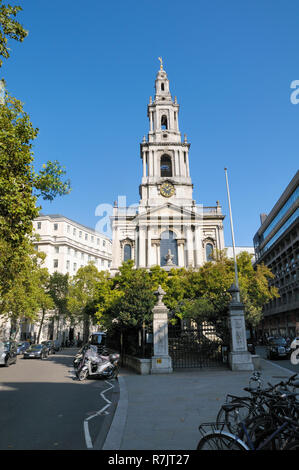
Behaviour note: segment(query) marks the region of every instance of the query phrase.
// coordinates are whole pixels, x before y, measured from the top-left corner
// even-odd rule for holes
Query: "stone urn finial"
[[[158,290],[153,293],[156,295],[157,299],[157,303],[158,305],[162,305],[163,303],[163,298],[165,294],[166,296],[166,292],[162,289],[161,285],[159,285]]]

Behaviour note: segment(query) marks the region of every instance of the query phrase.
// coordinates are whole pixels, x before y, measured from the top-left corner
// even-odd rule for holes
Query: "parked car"
[[[0,364],[7,367],[11,364],[15,364],[17,361],[17,345],[15,341],[9,340],[7,341],[0,341]]]
[[[40,343],[46,346],[48,350],[48,354],[50,355],[51,354],[55,354],[55,344],[53,340],[45,340],[47,341],[43,341]]]
[[[291,352],[291,349],[288,344],[285,338],[281,337],[275,337],[268,340],[267,349],[267,358],[270,359],[283,357],[285,358],[289,356]]]
[[[19,342],[17,345],[17,354],[21,354],[30,347],[30,343],[27,341],[22,341],[24,342]]]
[[[48,357],[48,349],[46,345],[42,344],[33,344],[25,351],[23,357],[24,359],[31,358],[37,358],[44,359]]]

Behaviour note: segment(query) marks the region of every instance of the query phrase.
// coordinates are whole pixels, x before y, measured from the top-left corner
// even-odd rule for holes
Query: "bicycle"
[[[275,429],[264,429],[264,433],[257,433],[254,440],[253,437],[249,432],[245,422],[241,422],[240,425],[243,428],[244,436],[246,436],[246,442],[238,436],[226,431],[217,428],[215,423],[204,423],[199,426],[199,431],[202,436],[197,446],[197,450],[216,450],[220,451],[227,450],[269,450],[269,444],[276,444],[270,447],[276,450],[298,450],[299,446],[299,436],[298,423],[288,417],[284,417],[284,419],[280,418],[278,419],[283,422]],[[209,432],[205,432],[203,428],[208,427],[213,429]],[[277,439],[282,434],[283,439]],[[226,423],[222,423],[222,427],[224,427]]]
[[[219,424],[224,422],[227,429],[233,434],[237,434],[240,430],[239,425],[242,421],[247,420],[268,414],[275,406],[276,412],[285,410],[285,402],[282,404],[282,399],[288,400],[295,404],[294,395],[287,390],[290,385],[294,389],[299,387],[299,381],[295,381],[296,374],[292,376],[286,381],[273,385],[268,382],[269,388],[265,389],[262,388],[262,382],[260,373],[254,373],[250,379],[249,386],[243,389],[251,394],[251,396],[237,396],[228,394],[226,398],[226,404],[221,407],[216,418],[216,424],[219,428]],[[299,411],[295,406],[290,417],[294,418],[298,417]],[[257,388],[253,389],[251,385],[252,380],[258,382]],[[283,388],[284,394],[280,393]],[[290,403],[288,403],[290,408]]]

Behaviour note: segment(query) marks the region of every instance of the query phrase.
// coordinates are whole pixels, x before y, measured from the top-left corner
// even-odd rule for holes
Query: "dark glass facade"
[[[258,230],[254,237],[254,243],[256,259],[256,263],[264,263],[271,270],[275,277],[270,281],[270,285],[278,288],[280,297],[273,300],[264,306],[263,313],[263,319],[259,329],[259,334],[268,336],[277,335],[292,337],[299,336],[299,171],[298,171]]]

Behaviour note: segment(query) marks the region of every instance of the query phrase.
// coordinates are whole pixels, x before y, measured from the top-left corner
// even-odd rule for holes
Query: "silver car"
[[[33,358],[46,359],[48,356],[48,348],[43,344],[32,344],[25,352],[24,350],[23,358],[26,359]]]
[[[11,364],[15,364],[17,361],[17,345],[15,341],[9,340],[7,341],[0,341],[0,365],[6,366],[7,367]]]

